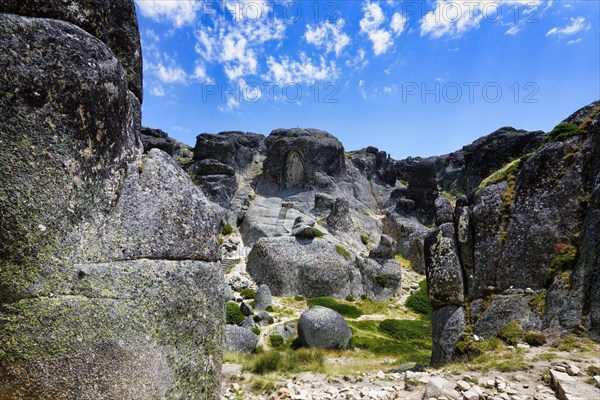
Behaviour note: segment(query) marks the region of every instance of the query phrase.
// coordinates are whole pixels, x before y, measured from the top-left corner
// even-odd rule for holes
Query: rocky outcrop
[[[258,336],[250,330],[240,326],[230,325],[226,325],[225,330],[225,338],[224,347],[226,351],[245,353],[250,353],[255,350],[259,340]]]
[[[144,157],[140,140],[141,56],[133,1],[115,1],[108,5],[85,0],[68,2],[0,1],[0,67],[4,73],[0,87],[0,191],[0,399],[78,399],[217,398],[219,383],[224,319],[222,308],[224,289],[216,237],[222,209],[206,200],[203,194],[169,156],[154,148]]]
[[[299,319],[297,328],[299,341],[303,346],[311,348],[340,349],[346,349],[351,338],[352,334],[348,325],[340,313],[334,310],[325,307],[317,306],[313,306],[304,312]]]
[[[456,328],[444,328],[447,317],[435,312],[448,307],[470,307],[471,320],[467,322],[476,335],[489,338],[510,322],[515,321],[526,330],[542,330],[548,334],[559,334],[586,331],[593,336],[598,336],[598,318],[591,304],[597,305],[598,269],[598,183],[600,168],[597,158],[600,150],[600,104],[594,104],[566,119],[580,125],[560,125],[544,139],[544,144],[532,153],[510,162],[481,182],[469,201],[464,196],[457,200],[451,222],[442,225],[425,240],[425,255],[430,299],[434,308],[434,341],[432,362],[453,358],[453,345],[447,338],[461,338],[455,335]],[[440,222],[450,220],[449,204],[438,201],[438,218]],[[537,135],[520,133],[514,141],[524,140],[531,135],[537,144]],[[435,343],[442,339],[446,341],[442,346]],[[508,150],[505,154],[517,154]]]
[[[144,152],[148,153],[151,149],[156,148],[161,150],[168,154],[176,160],[181,163],[189,162],[194,154],[190,148],[190,147],[168,136],[168,134],[159,129],[154,129],[146,127],[141,127],[140,136],[144,148]]]

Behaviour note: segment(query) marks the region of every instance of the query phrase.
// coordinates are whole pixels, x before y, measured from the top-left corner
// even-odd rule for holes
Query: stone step
[[[585,377],[581,377],[571,376],[566,373],[550,369],[550,373],[552,385],[556,391],[559,399],[562,400],[587,400],[600,399],[600,389],[588,384],[584,382]]]

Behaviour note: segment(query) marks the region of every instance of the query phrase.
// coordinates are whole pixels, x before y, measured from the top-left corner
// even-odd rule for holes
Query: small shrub
[[[544,334],[540,332],[529,331],[525,333],[525,342],[530,345],[536,347],[544,345],[547,341],[545,336]]]
[[[240,291],[240,295],[245,299],[254,299],[256,296],[256,291],[250,288],[245,288]]]
[[[319,229],[314,227],[312,228],[315,234],[315,237],[319,238],[325,236],[325,233]]]
[[[274,323],[274,318],[271,316],[269,316],[267,320],[267,322],[270,326],[271,325]]]
[[[366,246],[369,244],[369,238],[365,233],[361,233],[360,238],[362,243]]]
[[[512,321],[507,324],[500,330],[496,336],[507,344],[510,345],[515,345],[524,338],[524,333],[523,329],[519,323],[515,321]]]
[[[224,221],[223,223],[222,230],[222,234],[226,236],[232,234],[234,231],[234,229],[228,222]]]
[[[269,342],[272,347],[277,348],[283,347],[285,344],[285,342],[282,336],[278,335],[273,335],[269,336]]]
[[[295,296],[294,299],[296,301],[303,301],[306,299],[302,296]]]
[[[253,300],[248,303],[251,307],[255,308],[254,307],[256,306],[256,302]]]
[[[408,308],[417,313],[425,315],[431,315],[432,311],[432,307],[429,300],[427,289],[427,285],[426,280],[422,280],[419,284],[419,290],[411,294],[407,299],[405,304]]]
[[[354,301],[354,297],[351,295],[349,295],[344,299],[349,302],[353,302]]]
[[[270,305],[266,307],[265,310],[265,311],[269,312],[273,312],[273,307]]]
[[[363,315],[362,311],[358,308],[352,305],[344,304],[338,302],[334,299],[330,297],[316,297],[314,298],[308,299],[307,304],[310,307],[317,305],[329,308],[334,310],[338,312],[342,315],[349,318],[357,318]]]
[[[226,302],[226,324],[234,325],[238,325],[244,321],[246,317],[242,313],[238,304],[234,302]]]
[[[366,301],[370,300],[369,299],[369,297],[365,294],[363,294],[360,296],[361,300]]]
[[[270,393],[274,391],[275,391],[276,387],[274,382],[270,380],[260,379],[254,379],[251,386],[253,390],[254,390],[260,393]]]
[[[260,336],[261,331],[259,327],[260,326],[255,325],[252,329],[252,331],[255,335]]]
[[[375,280],[379,286],[385,287],[386,286],[388,281],[387,277],[383,276],[377,276],[376,275]]]
[[[350,252],[342,246],[336,245],[335,248],[336,252],[344,258],[344,259],[349,260],[350,258]]]

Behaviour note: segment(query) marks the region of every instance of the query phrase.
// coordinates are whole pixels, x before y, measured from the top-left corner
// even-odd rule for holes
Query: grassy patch
[[[270,345],[274,348],[280,348],[284,346],[285,345],[285,341],[282,336],[278,335],[270,335],[269,337],[269,341]]]
[[[360,309],[353,305],[345,304],[341,303],[334,299],[330,297],[315,297],[307,300],[307,305],[310,307],[317,305],[329,308],[334,310],[338,312],[342,315],[349,318],[357,318],[364,314]]]
[[[523,329],[519,323],[515,321],[511,321],[507,324],[498,332],[497,337],[507,344],[513,346],[517,345],[520,341],[524,339],[525,335]]]
[[[542,332],[529,331],[525,333],[525,342],[530,345],[536,347],[546,344],[547,340],[545,336]]]
[[[325,236],[325,233],[319,229],[314,227],[312,228],[315,234],[315,237],[319,238]]]
[[[518,175],[521,169],[527,160],[532,157],[534,153],[530,153],[525,155],[518,159],[512,161],[506,164],[501,168],[483,180],[477,189],[476,194],[478,194],[483,190],[488,187],[492,185],[503,181],[508,180],[509,177]]]
[[[250,288],[245,288],[240,291],[240,295],[245,299],[254,299],[256,296],[256,291]]]
[[[539,292],[530,299],[529,304],[532,310],[538,310],[538,314],[541,319],[543,317],[545,313],[546,301],[547,294],[546,290],[542,290]]]
[[[349,260],[350,258],[350,252],[345,248],[341,246],[337,245],[335,247],[336,252],[344,258],[344,259]]]
[[[566,274],[568,279],[568,273],[572,270],[576,263],[577,255],[577,248],[571,244],[563,243],[554,244],[555,255],[548,271],[547,278],[550,284],[556,275]]]
[[[419,283],[419,290],[411,294],[407,299],[405,305],[410,309],[417,313],[424,315],[431,315],[432,311],[432,307],[429,300],[427,289],[427,284],[425,279]]]
[[[237,325],[244,321],[246,319],[242,313],[238,304],[234,302],[226,302],[226,324]]]
[[[428,339],[431,335],[431,324],[425,323],[424,321],[406,320],[396,320],[388,319],[381,322],[378,327],[379,331],[383,332],[395,339],[399,340],[422,339]]]
[[[231,234],[234,232],[234,228],[228,223],[229,222],[223,221],[222,230],[222,234],[226,236]]]
[[[412,261],[407,258],[403,256],[398,254],[399,255],[395,255],[395,259],[401,266],[403,268],[411,270],[414,270]]]
[[[574,124],[566,123],[560,123],[546,136],[544,140],[544,144],[554,142],[561,142],[571,137],[576,136],[580,134],[579,126]]]
[[[584,352],[595,352],[595,343],[591,339],[584,337],[580,337],[576,335],[572,334],[559,339],[551,345],[553,347],[560,351],[573,352],[573,351]]]
[[[419,324],[403,333],[397,333],[397,337],[404,337],[401,339],[395,338],[380,329],[380,321],[366,320],[364,321],[349,321],[353,336],[350,343],[350,348],[361,349],[372,354],[379,356],[389,356],[397,358],[396,362],[399,364],[406,362],[415,362],[428,365],[431,354],[431,327],[426,322],[420,321],[402,321],[401,326],[405,322]]]
[[[295,351],[290,350],[284,351],[272,351],[250,356],[245,359],[243,365],[244,370],[257,374],[262,375],[272,372],[281,372],[296,373],[308,371],[315,372],[323,372],[325,364],[325,356],[323,351],[316,349],[302,349]]]
[[[369,238],[365,233],[361,233],[360,237],[361,241],[365,246],[369,244]]]

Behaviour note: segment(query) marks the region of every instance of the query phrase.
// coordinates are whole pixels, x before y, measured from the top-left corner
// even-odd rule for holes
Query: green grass
[[[579,126],[574,124],[566,123],[560,123],[546,136],[544,140],[544,144],[552,142],[560,142],[564,141],[569,138],[574,136],[578,136],[580,133]]]
[[[234,229],[228,222],[224,221],[223,223],[222,230],[222,234],[226,236],[232,234],[234,231]]]
[[[344,259],[349,260],[351,256],[350,257],[350,252],[345,248],[341,246],[337,245],[335,247],[336,252],[344,258]]]
[[[530,153],[525,155],[518,159],[512,161],[506,164],[501,168],[483,180],[477,189],[476,194],[478,194],[483,190],[488,187],[492,185],[503,181],[508,180],[509,177],[518,175],[525,162],[534,155],[534,153]]]
[[[576,247],[570,244],[561,243],[554,244],[555,255],[548,271],[547,278],[550,284],[554,277],[560,274],[568,273],[572,270],[576,263],[578,251]]]
[[[345,304],[341,303],[334,299],[330,297],[315,297],[307,300],[307,305],[310,307],[317,305],[329,308],[334,310],[338,312],[345,317],[352,318],[357,318],[364,314],[360,309],[353,305]]]
[[[296,373],[308,371],[315,372],[320,372],[324,370],[325,362],[325,356],[323,351],[316,349],[300,349],[295,351],[291,350],[281,351],[271,351],[260,354],[250,356],[245,358],[243,366],[244,370],[260,375],[263,375],[272,372],[277,372]]]
[[[226,324],[237,325],[244,321],[246,319],[242,313],[238,304],[234,302],[226,302]]]
[[[365,246],[369,244],[369,238],[365,233],[361,233],[360,237],[361,241]]]
[[[528,303],[531,308],[533,311],[538,310],[538,314],[541,319],[545,314],[547,292],[546,290],[542,290],[536,294],[530,299],[529,303]]]
[[[516,321],[510,321],[500,330],[496,336],[504,342],[509,345],[516,345],[525,338],[525,333],[523,329],[520,324]]]
[[[377,356],[387,356],[396,358],[396,363],[401,364],[407,362],[414,362],[422,364],[428,364],[431,356],[431,328],[425,328],[426,323],[422,321],[410,321],[410,323],[418,323],[421,328],[417,329],[411,330],[405,334],[397,334],[405,338],[401,339],[395,338],[379,329],[380,322],[373,320],[367,320],[363,321],[348,321],[353,334],[349,347],[354,348],[361,349]]]
[[[280,348],[284,346],[285,345],[285,341],[282,336],[278,335],[270,335],[269,337],[269,341],[270,345],[274,348]]]
[[[319,238],[325,236],[325,233],[319,229],[314,227],[312,228],[315,234],[315,237]]]
[[[396,320],[388,319],[381,322],[378,327],[379,331],[386,333],[393,338],[401,341],[415,339],[426,339],[431,337],[431,324],[420,320]]]
[[[245,288],[240,291],[240,295],[245,299],[254,299],[256,296],[256,291],[250,288]]]
[[[531,331],[527,331],[524,338],[526,343],[530,345],[535,347],[540,346],[546,344],[547,340],[544,334],[540,332]]]
[[[407,299],[405,303],[406,307],[410,309],[419,314],[426,315],[432,315],[432,307],[429,300],[427,289],[427,283],[425,279],[419,283],[419,288],[416,292],[411,294]]]

